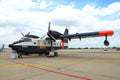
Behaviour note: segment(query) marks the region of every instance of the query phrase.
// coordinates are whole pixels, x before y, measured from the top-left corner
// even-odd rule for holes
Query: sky
[[[47,33],[48,29],[48,23],[51,22],[51,29],[54,30],[64,33],[64,31],[67,27],[69,30],[69,34],[80,33],[90,32],[106,30],[114,30],[114,32],[115,32],[113,36],[108,37],[109,43],[110,41],[110,46],[108,47],[120,47],[120,0],[0,0],[0,45],[4,43],[6,47],[11,43],[18,40],[22,37],[21,33],[27,34],[29,32],[40,37],[41,37]],[[69,41],[69,47],[76,48],[82,47],[80,48],[89,47],[105,47],[103,43],[103,42],[105,39],[105,37],[98,37],[96,38],[86,38],[81,40],[81,41],[78,39]]]

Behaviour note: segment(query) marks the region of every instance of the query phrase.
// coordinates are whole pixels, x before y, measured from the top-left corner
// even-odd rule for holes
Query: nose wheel
[[[22,58],[22,54],[18,54],[18,58]]]

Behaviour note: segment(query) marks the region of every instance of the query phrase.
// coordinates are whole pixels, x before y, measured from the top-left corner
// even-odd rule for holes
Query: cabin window
[[[36,42],[33,43],[36,44]]]
[[[53,44],[56,45],[56,43]]]
[[[50,44],[50,41],[48,41],[48,44]]]
[[[46,43],[43,44],[46,45]]]
[[[37,40],[37,45],[40,45],[40,40]]]

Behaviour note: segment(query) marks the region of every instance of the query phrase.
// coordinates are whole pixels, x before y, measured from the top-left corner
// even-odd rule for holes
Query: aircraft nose
[[[12,47],[13,45],[14,44],[9,44],[9,47]]]

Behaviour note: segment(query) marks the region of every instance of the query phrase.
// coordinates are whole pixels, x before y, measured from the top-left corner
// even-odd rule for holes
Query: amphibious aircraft
[[[59,32],[54,30],[50,30],[50,22],[48,26],[48,30],[47,35],[49,35],[45,38],[41,38],[35,35],[32,35],[29,33],[25,35],[22,32],[23,37],[19,40],[11,44],[9,44],[9,47],[13,49],[11,50],[15,50],[18,54],[18,58],[20,58],[23,56],[21,55],[37,54],[41,55],[43,54],[47,56],[49,55],[52,50],[54,52],[54,56],[58,56],[58,53],[55,51],[59,49],[64,49],[68,48],[68,41],[72,39],[76,39],[77,38],[81,40],[83,38],[95,37],[99,37],[103,36],[105,37],[104,44],[104,45],[108,46],[109,44],[108,40],[107,39],[108,36],[112,36],[114,33],[114,31],[112,30],[101,31],[95,32],[81,33],[71,34],[70,35],[68,30],[66,27],[64,34],[63,34]]]

